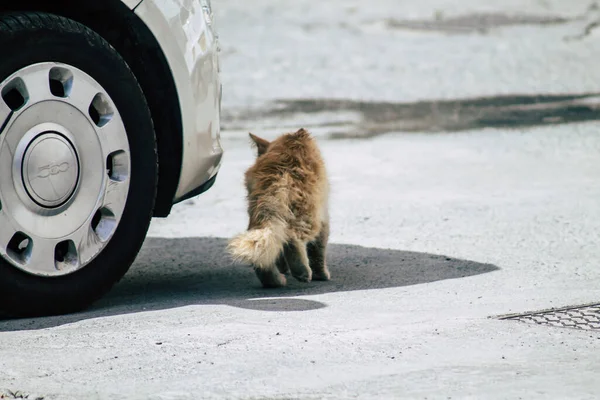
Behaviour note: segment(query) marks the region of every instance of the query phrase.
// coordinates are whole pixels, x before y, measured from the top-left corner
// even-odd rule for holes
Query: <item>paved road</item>
[[[600,332],[557,328],[489,318],[503,314],[598,302],[600,247],[600,137],[597,133],[600,41],[584,28],[600,16],[589,1],[509,1],[487,6],[478,1],[328,1],[324,3],[222,0],[216,4],[224,51],[223,62],[225,87],[223,143],[228,152],[216,186],[207,194],[177,206],[169,219],[155,221],[140,257],[126,278],[104,299],[86,313],[33,320],[0,321],[0,387],[55,399],[177,399],[220,398],[253,399],[442,398],[595,398],[600,388]],[[262,291],[249,268],[231,263],[224,253],[226,239],[246,227],[242,173],[254,157],[244,133],[250,130],[268,137],[302,124],[319,137],[332,180],[332,243],[329,261],[334,280],[326,283],[292,284],[286,289]]]

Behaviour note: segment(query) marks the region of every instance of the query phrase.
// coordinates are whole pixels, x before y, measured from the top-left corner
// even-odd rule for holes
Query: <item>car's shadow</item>
[[[148,238],[137,260],[129,272],[113,290],[86,312],[54,317],[0,321],[0,332],[41,329],[99,317],[203,304],[224,304],[235,307],[266,311],[306,311],[326,307],[324,303],[297,297],[324,293],[399,287],[471,276],[498,270],[496,266],[431,254],[333,244],[329,246],[328,262],[332,275],[332,280],[328,282],[301,283],[289,278],[287,287],[276,289],[262,289],[251,268],[233,264],[225,252],[226,240],[219,238],[190,238],[178,239]]]

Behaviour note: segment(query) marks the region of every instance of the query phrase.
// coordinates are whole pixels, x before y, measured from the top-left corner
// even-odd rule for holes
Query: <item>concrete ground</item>
[[[600,74],[597,64],[600,45],[592,25],[600,15],[591,1],[511,0],[489,4],[473,0],[376,1],[330,0],[325,2],[243,1],[214,1],[223,49],[224,106],[223,143],[227,153],[216,185],[206,194],[177,206],[169,219],[155,220],[141,256],[121,283],[87,313],[42,319],[0,321],[0,386],[8,399],[17,391],[46,399],[381,399],[404,398],[427,399],[595,399],[600,391],[600,332],[551,327],[493,318],[503,314],[599,302],[600,263],[600,138],[598,134]],[[325,156],[332,184],[332,242],[329,259],[333,280],[263,291],[249,268],[231,263],[224,251],[227,238],[246,228],[242,174],[254,158],[245,133],[249,130],[269,138],[302,125],[316,133]]]

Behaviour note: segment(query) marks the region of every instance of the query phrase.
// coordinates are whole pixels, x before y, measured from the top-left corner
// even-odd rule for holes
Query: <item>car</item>
[[[104,295],[124,275],[135,259],[144,241],[152,217],[168,217],[174,204],[205,192],[214,184],[224,154],[220,141],[221,84],[220,80],[219,47],[210,0],[21,0],[0,3],[0,98],[0,314],[17,317],[63,314],[83,310]]]

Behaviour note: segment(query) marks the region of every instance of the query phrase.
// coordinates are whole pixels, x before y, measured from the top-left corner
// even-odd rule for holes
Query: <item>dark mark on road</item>
[[[296,126],[298,122],[309,127],[329,127],[328,137],[333,139],[354,138],[366,138],[392,132],[449,132],[490,128],[522,128],[600,120],[600,93],[595,93],[582,94],[540,95],[511,95],[450,100],[434,100],[409,103],[373,102],[339,99],[308,99],[275,101],[266,109],[224,114],[224,126],[231,130],[239,130],[254,129],[257,120],[264,120],[274,128],[284,128]],[[311,122],[317,115],[351,113],[357,118],[324,122],[322,117],[318,122]]]
[[[0,399],[18,399],[39,400],[44,400],[44,396],[31,395],[24,392],[20,391],[0,390]]]
[[[593,31],[600,27],[600,19],[598,15],[598,11],[600,10],[600,6],[596,2],[592,2],[587,9],[579,19],[583,20],[587,20],[591,19],[584,27],[582,32],[580,34],[572,35],[565,37],[564,40],[568,42],[573,41],[583,40],[591,35]]]
[[[424,31],[433,31],[458,34],[465,33],[487,33],[491,29],[511,26],[526,25],[548,26],[566,23],[572,21],[567,18],[556,16],[530,15],[510,15],[498,13],[474,13],[471,14],[448,18],[443,18],[441,14],[437,14],[435,19],[431,20],[407,20],[387,19],[386,24],[388,28]]]

